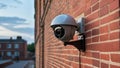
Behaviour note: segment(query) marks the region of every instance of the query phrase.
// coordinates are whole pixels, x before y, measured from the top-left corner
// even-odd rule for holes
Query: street
[[[34,61],[30,60],[25,60],[27,61],[19,61],[15,62],[12,64],[6,67],[7,68],[34,68]]]

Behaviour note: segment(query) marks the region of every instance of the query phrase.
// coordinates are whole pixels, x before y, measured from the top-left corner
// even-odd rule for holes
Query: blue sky
[[[30,43],[34,42],[34,0],[0,0],[0,38],[3,39],[3,38],[7,38],[11,37],[16,38],[16,36],[22,36],[23,38],[24,39],[28,41],[28,43]]]

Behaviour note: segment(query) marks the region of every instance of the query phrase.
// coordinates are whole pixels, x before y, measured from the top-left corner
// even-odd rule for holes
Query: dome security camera
[[[63,14],[56,16],[52,21],[51,26],[53,29],[55,37],[64,42],[66,42],[70,41],[73,37],[75,33],[75,31],[79,29],[78,22],[77,24],[74,18],[73,19],[70,15],[64,14]]]
[[[84,31],[85,33],[84,26],[84,18],[82,18],[78,19],[77,24],[75,20],[75,19],[70,16],[66,14],[62,14],[57,16],[52,20],[51,26],[53,29],[55,37],[62,41],[63,41],[65,46],[69,44],[70,45],[71,45],[75,46],[78,50],[82,50],[84,53],[86,49],[85,44],[85,36]],[[73,37],[75,33],[75,31],[78,31],[79,34],[78,39],[77,41],[71,41],[69,40],[73,39]]]

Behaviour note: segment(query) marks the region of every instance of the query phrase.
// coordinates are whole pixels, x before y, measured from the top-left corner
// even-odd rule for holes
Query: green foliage
[[[28,44],[27,49],[27,50],[31,52],[35,52],[35,50],[34,43],[30,43],[32,44]]]

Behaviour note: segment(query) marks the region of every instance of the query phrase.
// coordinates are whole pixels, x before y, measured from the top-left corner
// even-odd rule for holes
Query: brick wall
[[[44,67],[47,68],[120,68],[120,1],[118,0],[52,0],[51,5],[48,12],[44,22],[44,42],[45,43],[41,45],[37,43],[42,43],[39,41],[37,41],[36,48],[36,68],[42,68],[43,63],[41,66],[42,61],[42,57],[44,60]],[[80,16],[84,16],[86,20],[85,25],[86,44],[86,52],[81,52],[74,47],[72,46],[64,46],[63,43],[56,38],[55,37],[51,28],[50,25],[51,22],[54,17],[63,13],[68,14],[72,16],[77,20]],[[37,25],[36,26],[36,37],[38,37],[37,35],[40,33],[38,29],[43,28]],[[44,58],[42,56],[42,50],[41,50],[43,45],[44,45]],[[36,24],[43,23],[43,22],[39,22],[39,18],[36,22]],[[39,8],[37,4],[36,9],[43,7],[43,5],[39,6]],[[40,14],[38,14],[36,13],[36,18],[37,19]],[[44,11],[38,10],[35,11],[38,12],[43,12]],[[41,36],[40,38],[39,36],[39,40],[42,40]],[[38,1],[40,1],[39,0],[35,0]]]

